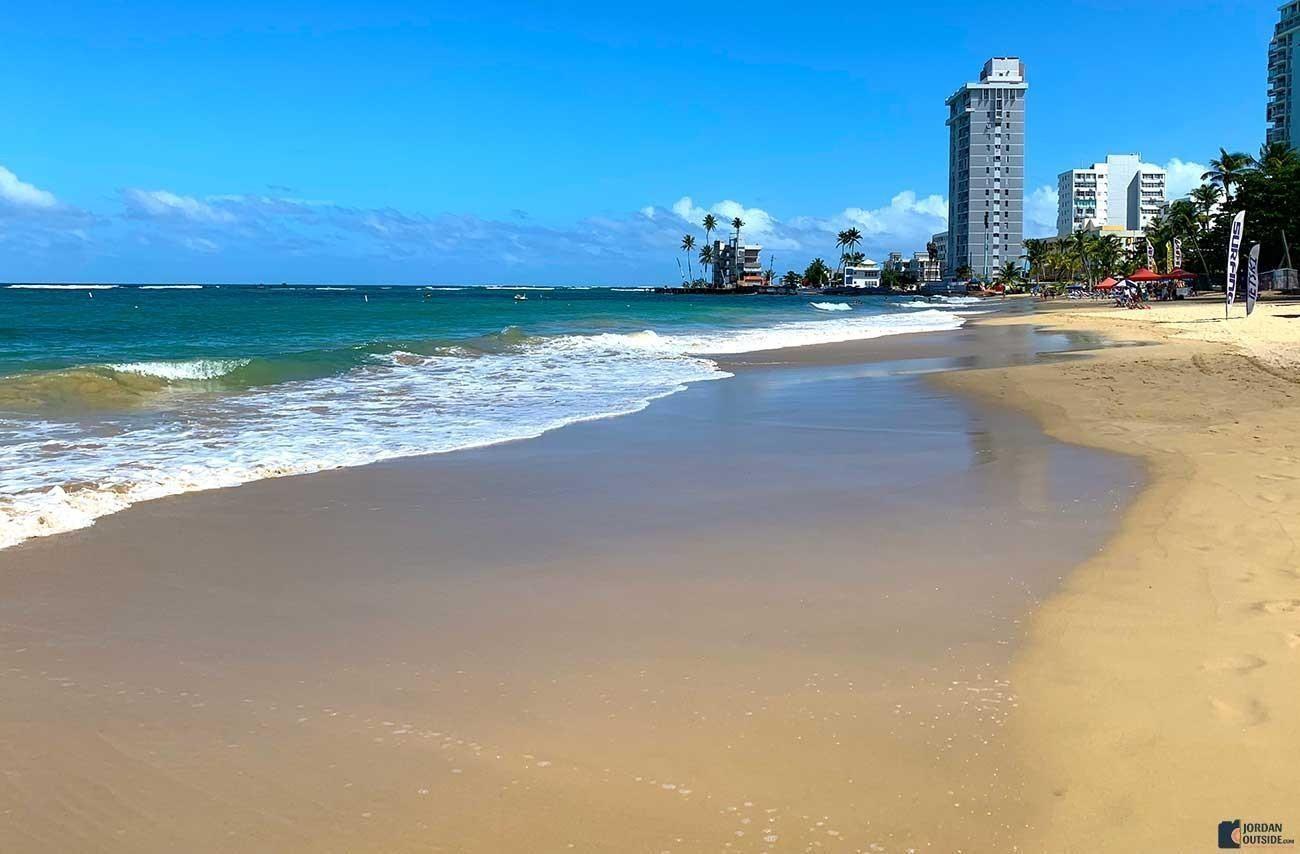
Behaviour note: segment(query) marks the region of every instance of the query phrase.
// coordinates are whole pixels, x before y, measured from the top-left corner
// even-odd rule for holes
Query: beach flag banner
[[[1225,318],[1229,315],[1230,309],[1235,299],[1239,265],[1240,261],[1240,250],[1244,233],[1245,211],[1241,211],[1233,219],[1230,235],[1227,258]]]
[[[1149,239],[1146,239],[1147,265],[1148,269],[1155,271],[1156,267],[1154,247],[1153,246]]]
[[[1251,315],[1255,307],[1259,292],[1258,262],[1261,244],[1255,243],[1249,252],[1247,262],[1247,281],[1246,310],[1247,318]]]
[[[1173,244],[1170,240],[1166,245],[1166,254],[1167,268],[1166,272],[1171,272],[1175,269],[1176,265],[1173,263],[1174,259]]]
[[[1182,269],[1183,265],[1182,246],[1181,238],[1174,238],[1172,242],[1173,252],[1173,263],[1175,269]]]

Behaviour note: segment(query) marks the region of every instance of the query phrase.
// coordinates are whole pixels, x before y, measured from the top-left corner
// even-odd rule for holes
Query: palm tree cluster
[[[713,213],[707,213],[703,218],[701,224],[705,233],[705,244],[699,249],[698,260],[705,275],[697,280],[693,275],[692,253],[697,243],[693,234],[683,235],[680,247],[686,255],[688,276],[687,285],[691,287],[711,286],[713,281],[711,273],[713,266],[718,260],[714,255],[713,242],[711,238],[712,232],[719,227],[719,221]],[[738,216],[732,219],[731,226],[734,230],[737,243],[739,243],[740,233],[746,223]]]
[[[845,265],[852,263],[860,263],[866,258],[863,254],[856,251],[862,240],[862,236],[858,228],[850,228],[838,232],[836,247],[841,250],[839,278],[843,280]]]
[[[1184,266],[1214,279],[1225,273],[1229,231],[1233,217],[1240,211],[1246,211],[1246,244],[1261,243],[1261,269],[1271,269],[1283,264],[1284,239],[1293,241],[1300,237],[1300,155],[1283,143],[1270,143],[1261,147],[1257,156],[1220,149],[1219,156],[1210,160],[1209,170],[1202,175],[1203,184],[1190,192],[1187,197],[1171,202],[1166,213],[1149,224],[1147,234],[1155,249],[1158,264],[1169,267],[1168,247],[1175,238],[1184,246]]]
[[[1129,275],[1137,269],[1136,260],[1125,255],[1121,241],[1113,235],[1093,235],[1081,231],[1072,235],[1068,240],[1055,242],[1038,239],[1024,240],[1029,275],[1032,280],[1057,282],[1071,280],[1082,280],[1094,285],[1107,276]]]
[[[1157,266],[1166,271],[1173,266],[1169,253],[1175,239],[1181,243],[1184,267],[1212,278],[1222,275],[1226,267],[1227,230],[1235,213],[1245,209],[1247,243],[1261,242],[1261,269],[1269,269],[1282,263],[1283,232],[1289,241],[1300,238],[1300,155],[1282,143],[1265,144],[1257,156],[1221,149],[1201,178],[1204,182],[1185,197],[1171,202],[1164,214],[1151,220],[1145,232],[1154,250]],[[1104,277],[1129,275],[1148,264],[1145,243],[1140,243],[1128,254],[1115,236],[1077,233],[1062,241],[1028,240],[1024,241],[1031,278],[1042,281],[1084,281],[1095,284]]]

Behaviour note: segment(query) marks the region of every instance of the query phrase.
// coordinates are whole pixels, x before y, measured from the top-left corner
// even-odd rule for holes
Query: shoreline
[[[1109,534],[1139,472],[1127,459],[1057,443],[1025,417],[935,389],[924,374],[970,360],[1011,365],[1063,344],[1025,328],[916,342],[900,362],[889,338],[863,342],[856,362],[739,365],[732,380],[694,385],[632,416],[555,431],[534,440],[193,494],[142,504],[78,532],[25,545],[0,558],[0,663],[9,678],[0,718],[2,842],[24,850],[314,850],[340,845],[355,850],[611,850],[740,851],[931,847],[987,851],[1036,814],[1022,761],[1005,741],[1020,699],[1007,671],[1027,613]]]
[[[287,572],[308,554],[326,589],[352,590],[351,566],[373,565],[379,591],[357,588],[348,597],[380,595],[395,627],[381,628],[382,673],[364,674],[375,665],[374,653],[349,648],[347,634],[327,644],[351,687],[346,694],[392,698],[354,706],[346,732],[401,743],[429,739],[470,774],[481,750],[468,754],[466,744],[532,756],[513,779],[488,776],[550,850],[566,830],[566,807],[551,816],[533,811],[537,793],[555,804],[584,799],[598,818],[578,849],[599,850],[610,839],[672,845],[626,811],[649,779],[678,806],[643,805],[660,822],[686,821],[678,850],[714,850],[710,810],[697,811],[691,793],[738,802],[746,796],[775,804],[788,795],[766,772],[737,756],[696,768],[689,783],[669,750],[642,755],[612,746],[627,737],[627,731],[587,714],[615,696],[631,699],[645,688],[609,666],[627,666],[654,647],[645,670],[676,701],[709,708],[695,713],[724,721],[763,681],[763,715],[794,702],[752,734],[770,746],[763,756],[792,772],[808,759],[781,746],[810,707],[847,719],[864,714],[875,728],[889,720],[887,698],[912,715],[932,702],[945,720],[944,692],[882,687],[873,699],[826,681],[825,662],[834,662],[838,678],[864,664],[827,637],[815,641],[822,665],[805,651],[786,661],[779,655],[753,673],[758,660],[740,638],[760,621],[791,620],[809,639],[820,636],[801,612],[791,612],[781,603],[808,598],[830,608],[830,625],[870,612],[884,627],[893,611],[880,611],[860,594],[890,590],[904,613],[922,614],[935,608],[929,596],[908,599],[898,582],[853,580],[851,567],[889,541],[872,542],[864,553],[862,533],[880,538],[895,518],[894,527],[915,526],[926,503],[919,496],[875,519],[871,527],[842,512],[822,511],[754,525],[745,517],[692,518],[691,506],[728,506],[727,492],[683,500],[678,495],[667,507],[645,502],[675,494],[664,456],[644,443],[661,431],[646,424],[731,425],[726,407],[809,382],[811,388],[850,388],[861,382],[918,382],[990,413],[1020,413],[1064,447],[1102,450],[1141,463],[1143,485],[1089,556],[1084,553],[1038,576],[1030,599],[1000,593],[999,620],[1012,620],[990,637],[988,628],[964,627],[985,638],[954,659],[910,642],[904,654],[969,678],[978,672],[1005,708],[951,729],[952,737],[986,738],[997,758],[966,752],[956,766],[918,765],[928,740],[901,747],[859,735],[855,749],[836,739],[820,770],[841,768],[851,775],[853,797],[815,784],[838,835],[863,811],[880,824],[871,839],[891,847],[906,841],[1052,851],[1208,849],[1219,820],[1241,816],[1244,820],[1294,822],[1300,787],[1293,772],[1300,718],[1291,707],[1300,680],[1300,571],[1294,545],[1300,530],[1285,508],[1300,500],[1300,442],[1288,439],[1300,421],[1300,386],[1289,378],[1292,350],[1271,345],[1287,341],[1286,304],[1263,304],[1255,326],[1231,325],[1228,331],[1239,338],[1260,329],[1260,341],[1223,341],[1224,332],[1199,317],[1217,307],[1202,302],[1124,314],[1100,306],[1035,305],[1032,312],[1004,312],[970,318],[962,329],[710,358],[736,377],[695,386],[603,424],[572,425],[531,440],[259,482],[148,502],[103,519],[98,526],[0,554],[30,566],[29,551],[61,558],[57,574],[68,580],[2,577],[10,621],[0,630],[0,660],[25,681],[34,675],[25,665],[15,668],[13,654],[68,632],[84,632],[83,614],[97,609],[96,597],[120,596],[111,584],[151,601],[160,596],[180,613],[193,606],[152,591],[161,571],[179,591],[198,584],[242,599],[244,587],[292,590],[303,582]],[[397,649],[417,638],[428,642],[419,617],[381,591],[389,588],[418,603],[427,583],[418,573],[422,554],[436,554],[454,570],[438,583],[442,595],[472,614],[499,624],[517,647],[505,649],[441,605],[423,616],[451,622],[433,634],[457,652],[452,659],[483,669],[490,660],[513,661],[464,677],[467,695],[486,702],[503,689],[542,716],[526,726],[507,717],[487,727],[475,705],[445,704],[454,684],[438,664],[425,666],[441,688],[427,696],[412,682],[393,682],[386,668],[417,666]],[[367,752],[358,753],[344,733],[297,733],[272,718],[293,694],[273,686],[285,680],[276,667],[254,667],[229,689],[219,667],[232,666],[242,672],[254,648],[306,663],[315,659],[291,627],[274,628],[251,615],[233,618],[245,641],[231,637],[217,651],[203,642],[186,653],[218,677],[201,705],[247,693],[264,709],[258,726],[299,745],[298,750],[342,750],[334,759],[353,768]],[[262,830],[262,841],[314,849],[318,842],[301,822],[326,821],[336,826],[336,838],[394,849],[414,847],[424,831],[444,830],[451,845],[482,851],[484,840],[473,818],[476,800],[453,786],[430,784],[408,758],[385,760],[406,786],[431,790],[453,811],[427,826],[400,807],[402,831],[380,831],[329,811],[307,819],[301,805],[290,807],[295,831]],[[923,793],[945,781],[1001,779],[996,790],[966,791],[960,800],[988,804],[989,820],[923,797],[892,817],[933,824],[928,837],[900,835],[873,807],[889,802],[892,781],[861,782],[861,768],[888,767],[904,791]],[[1019,505],[1053,507],[1042,486],[1043,464],[1030,432],[1010,421],[991,458],[1011,466],[970,497],[1005,494]],[[594,458],[590,445],[625,446],[632,468],[618,480],[641,484],[630,491],[612,483],[597,486],[594,501],[586,477],[571,482],[546,467]],[[808,433],[810,442],[757,444],[745,453],[790,476],[807,465],[797,456],[849,460],[853,444],[822,447],[831,434]],[[22,739],[40,743],[39,726],[22,709],[45,715],[50,700],[31,695],[3,728],[0,750],[10,763],[24,768]],[[113,755],[78,735],[80,713],[62,703],[53,717],[61,736],[93,758],[54,766],[52,772],[81,775],[81,765],[116,767]],[[431,523],[424,512],[444,501],[465,500],[457,491],[486,478],[477,509],[445,530],[411,536]],[[557,672],[571,694],[554,695],[534,673],[556,669],[556,655],[581,637],[585,645],[619,651],[612,661],[567,662]],[[718,747],[649,708],[631,715],[645,731],[691,747],[702,758]],[[166,676],[170,697],[195,691],[184,675],[191,668],[131,641],[131,655]],[[328,804],[339,796],[318,790],[312,763],[238,765],[247,774],[285,774]],[[818,573],[791,589],[779,570],[794,544],[817,556]],[[1053,566],[1051,553],[1022,543],[1004,555],[990,541],[981,544],[988,559]],[[63,597],[72,597],[67,614],[41,620],[43,635],[33,635],[24,626],[16,602],[41,603],[56,614]],[[550,728],[591,706],[544,740],[566,760],[540,759],[523,737],[542,720]],[[586,626],[563,641],[540,632],[561,602]],[[117,566],[89,590],[78,589],[96,552],[84,542],[109,543],[110,566]],[[697,658],[703,628],[734,609],[708,644],[725,670],[712,670]],[[655,603],[680,636],[662,638],[630,602]],[[539,495],[511,511],[497,509],[509,484],[538,483]],[[927,630],[964,624],[958,600],[923,618]],[[748,676],[743,692],[726,700],[703,683],[728,683],[727,669]],[[594,763],[627,768],[634,759],[647,769],[631,783],[598,773]],[[680,568],[702,560],[726,569],[717,578],[679,579]],[[187,647],[194,628],[168,622],[147,629]],[[825,494],[860,500],[864,487],[853,479],[822,485]],[[253,506],[263,514],[252,531],[254,550],[234,543]],[[768,833],[788,841],[819,839],[819,824]],[[446,730],[418,722],[430,701],[445,719],[440,725],[453,731],[453,742],[439,741]],[[548,783],[517,778],[555,763],[568,769]],[[318,708],[310,717],[339,714],[339,696],[314,696]],[[196,568],[174,576],[164,555],[189,555]],[[56,655],[45,670],[68,680],[68,664],[81,656]],[[1082,495],[1086,466],[1055,488]],[[565,532],[586,527],[589,543],[575,563],[572,535]],[[517,821],[507,822],[495,844],[524,839]],[[581,516],[555,516],[553,497],[583,508]],[[695,677],[686,694],[667,674],[683,668]],[[324,529],[303,511],[317,503],[328,518],[338,517]],[[556,604],[530,616],[526,601],[558,596]],[[765,656],[782,647],[783,639],[758,633]],[[136,738],[120,725],[108,725],[119,748]],[[387,717],[409,735],[392,739],[377,723]],[[206,827],[189,803],[175,804],[195,828]],[[644,517],[628,528],[624,506],[643,506]],[[393,792],[374,802],[387,812],[406,796]],[[234,705],[216,720],[243,721],[246,712]],[[741,578],[755,593],[733,599],[732,585]],[[161,690],[130,679],[121,681],[127,692]],[[337,618],[350,599],[331,604],[328,597],[320,605]],[[737,836],[729,850],[745,851],[758,839]],[[977,557],[953,552],[951,566],[966,567]],[[154,736],[173,750],[188,748],[161,731]],[[584,670],[596,673],[602,691],[591,695]],[[145,790],[165,803],[170,796],[144,778]],[[387,791],[383,779],[360,775],[375,792]],[[1023,519],[1004,519],[1002,533],[1023,529]],[[225,752],[216,744],[203,748],[207,764]],[[375,630],[368,617],[350,619],[364,634]],[[857,680],[871,679],[872,668],[899,666],[876,660]],[[710,455],[702,448],[692,465],[705,468]],[[789,419],[788,407],[756,411]],[[977,571],[971,581],[987,585],[989,568]],[[122,656],[97,659],[107,673]],[[915,563],[912,572],[933,572],[932,562]],[[820,838],[831,851],[846,837]],[[800,399],[823,408],[823,393]],[[258,530],[284,531],[282,544]],[[754,541],[737,564],[737,544]],[[251,815],[238,819],[242,827],[261,826]],[[745,733],[749,717],[726,726]],[[247,738],[232,737],[238,749],[251,749]],[[593,773],[607,793],[590,790]],[[763,567],[756,574],[738,569],[747,563]],[[148,530],[164,544],[139,540]],[[493,585],[512,591],[503,603]],[[977,585],[958,599],[983,595]],[[674,579],[647,585],[643,576]],[[499,568],[477,580],[483,565]],[[948,523],[944,539],[960,536]],[[492,522],[509,518],[505,533]],[[752,477],[726,468],[727,477]]]
[[[1288,825],[1300,818],[1300,779],[1294,771],[1300,724],[1294,701],[1300,682],[1300,574],[1295,547],[1300,527],[1293,509],[1300,500],[1300,389],[1296,377],[1296,341],[1286,303],[1262,303],[1252,325],[1212,321],[1222,303],[1201,302],[1127,313],[1099,307],[1045,306],[1032,318],[991,318],[990,324],[1030,323],[1142,342],[1143,348],[1099,350],[1067,363],[944,373],[934,379],[944,387],[1029,414],[1050,434],[1066,442],[1134,455],[1147,465],[1149,480],[1102,551],[1071,572],[1060,590],[1036,611],[1011,673],[1024,702],[1013,725],[1016,743],[1037,773],[1045,811],[1043,823],[1026,830],[1022,850],[1211,850],[1218,821],[1245,815]]]
[[[590,335],[572,331],[539,336],[505,355],[489,349],[475,357],[438,359],[437,366],[389,341],[367,355],[348,349],[341,391],[330,384],[331,373],[302,381],[242,385],[247,376],[211,396],[194,386],[240,374],[255,359],[232,355],[109,362],[22,372],[1,377],[0,408],[31,415],[50,402],[80,401],[61,413],[75,420],[105,404],[107,440],[91,439],[75,430],[58,439],[66,454],[40,456],[41,433],[22,419],[5,423],[11,437],[33,433],[37,441],[17,444],[0,499],[0,552],[31,540],[92,526],[98,520],[144,502],[262,481],[529,440],[565,426],[632,415],[698,381],[726,378],[717,361],[726,350],[757,352],[830,340],[872,340],[961,327],[958,311],[895,312],[879,304],[856,318],[788,318],[754,326],[719,326],[699,335],[683,327],[660,335],[650,331]],[[520,376],[527,401],[515,403],[498,384],[500,375]],[[368,402],[368,407],[336,406],[350,395]],[[518,328],[509,326],[484,336],[494,340]],[[360,370],[374,362],[385,367],[382,375]],[[274,429],[258,412],[279,413]],[[177,405],[176,411],[151,405],[159,400]],[[433,409],[441,417],[431,421],[421,414]],[[294,436],[293,441],[277,441],[280,433]],[[600,382],[601,371],[615,381]]]

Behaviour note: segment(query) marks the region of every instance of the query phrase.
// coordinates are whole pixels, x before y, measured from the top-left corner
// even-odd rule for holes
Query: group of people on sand
[[[1138,284],[1130,282],[1117,286],[1114,290],[1115,306],[1130,309],[1149,309],[1150,307],[1147,303],[1147,294],[1145,288]]]

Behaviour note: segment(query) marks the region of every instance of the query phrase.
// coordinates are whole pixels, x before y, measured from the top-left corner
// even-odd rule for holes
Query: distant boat
[[[516,301],[523,301],[528,300],[526,296],[522,294],[515,294],[513,298]]]

